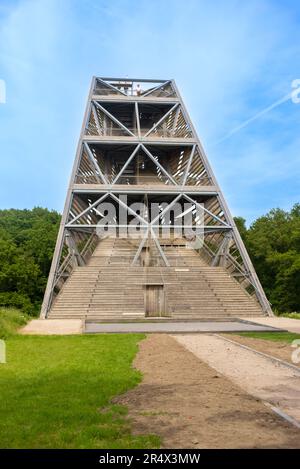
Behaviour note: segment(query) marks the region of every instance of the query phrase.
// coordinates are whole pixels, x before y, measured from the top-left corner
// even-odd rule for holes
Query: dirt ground
[[[152,433],[162,436],[162,448],[300,448],[300,430],[278,417],[260,401],[246,393],[200,360],[171,337],[164,334],[152,334],[140,343],[140,349],[133,365],[145,374],[142,383],[134,389],[114,400],[115,403],[125,404],[128,408],[133,430],[135,434]]]
[[[283,360],[296,366],[300,367],[300,363],[298,364],[292,362],[291,355],[295,349],[291,347],[291,344],[278,341],[277,342],[270,340],[263,339],[259,339],[231,334],[220,334],[224,337],[242,344],[250,347],[258,351],[271,355],[275,357]]]
[[[172,336],[177,342],[195,355],[199,360],[204,362],[209,366],[224,376],[246,393],[264,402],[267,402],[277,407],[291,417],[300,422],[300,376],[298,369],[290,368],[271,360],[264,355],[256,354],[252,348],[243,348],[237,343],[233,341],[228,341],[223,337],[217,334],[177,334]]]

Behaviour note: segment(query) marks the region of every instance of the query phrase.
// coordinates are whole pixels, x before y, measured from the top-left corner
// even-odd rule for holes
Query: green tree
[[[273,209],[267,214],[258,218],[245,232],[245,225],[242,218],[236,219],[236,222],[258,275],[267,295],[275,310],[282,312],[300,311],[300,204],[296,204],[289,213],[281,209]]]
[[[234,217],[234,221],[244,242],[245,244],[247,240],[247,233],[246,220],[242,217]]]
[[[60,220],[60,216],[57,212],[37,207],[32,210],[4,210],[0,211],[0,306],[8,306],[8,305],[20,307],[31,313],[37,312],[42,299],[49,271],[59,224]]]

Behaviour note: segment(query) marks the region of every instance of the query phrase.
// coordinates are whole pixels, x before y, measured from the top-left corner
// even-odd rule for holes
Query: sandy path
[[[174,336],[179,343],[183,345],[197,357],[203,360],[213,368],[230,379],[243,389],[250,394],[275,405],[300,422],[300,373],[291,369],[282,366],[254,353],[213,335],[197,334],[190,335],[178,335]]]
[[[134,364],[144,375],[142,383],[124,395],[113,401],[128,406],[129,416],[134,433],[153,433],[162,436],[163,448],[277,448],[300,447],[300,430],[282,420],[262,403],[242,390],[236,385],[201,361],[192,353],[188,351],[169,335],[152,334],[140,343],[140,349]]]
[[[291,343],[287,343],[282,341],[276,341],[264,339],[248,337],[241,336],[233,334],[224,334],[224,337],[247,346],[285,361],[291,364],[300,368],[300,363],[293,363],[292,358],[292,353],[296,348],[291,347]]]
[[[250,317],[246,318],[241,318],[244,320],[249,321],[253,323],[269,326],[281,329],[285,329],[291,332],[297,333],[300,334],[300,320],[298,319],[294,319],[282,317],[260,317],[252,318],[254,317]]]

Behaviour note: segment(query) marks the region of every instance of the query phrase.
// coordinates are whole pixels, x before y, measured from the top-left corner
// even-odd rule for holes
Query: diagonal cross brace
[[[150,158],[154,163],[174,185],[178,185],[177,183],[173,178],[168,172],[158,161],[146,147],[142,144],[141,145],[141,146],[144,151]]]
[[[109,196],[109,193],[106,193],[98,199],[79,214],[68,223],[67,222],[66,227],[72,227],[72,226],[74,223],[76,221],[86,213],[95,207]]]
[[[138,144],[137,146],[131,154],[130,156],[121,169],[118,174],[114,179],[112,182],[112,185],[114,185],[123,173],[134,157],[139,149],[140,149],[141,145],[142,144]]]
[[[121,200],[117,197],[116,196],[115,194],[111,193],[111,197],[130,213],[134,216],[140,221],[144,224],[148,225],[148,221],[143,218],[127,205]]]
[[[156,235],[155,235],[154,231],[151,226],[150,231],[159,252],[164,261],[165,265],[168,267],[170,267],[170,265],[167,258],[164,253],[162,248],[161,247]]]
[[[139,140],[141,137],[140,120],[140,119],[138,103],[136,100],[135,105],[135,113],[136,121],[138,136]]]
[[[165,115],[160,118],[158,122],[154,124],[150,130],[144,135],[144,139],[146,137],[156,128],[167,118],[169,114],[175,110],[179,105],[179,103],[176,103]]]
[[[112,120],[118,125],[125,131],[129,133],[131,136],[135,137],[135,134],[132,132],[122,123],[112,114],[108,111],[96,101],[93,101],[94,105],[104,113]]]
[[[182,196],[182,194],[179,194],[162,212],[151,221],[151,225],[154,225],[157,220],[162,216],[166,214],[175,204]]]
[[[172,82],[170,81],[172,80],[169,80],[165,82],[161,84],[160,84],[154,88],[149,90],[145,93],[142,96],[144,97],[152,93],[162,87]]]
[[[98,180],[101,179],[104,184],[108,184],[108,183],[97,162],[89,147],[89,146],[85,141],[83,144],[87,152],[89,158],[94,167],[99,174],[100,176],[100,179],[98,176],[96,172],[96,176]]]
[[[193,145],[191,152],[186,169],[183,180],[182,185],[183,186],[185,185],[188,177],[189,172],[193,158],[195,153],[196,147],[196,145]]]
[[[149,227],[147,227],[147,229],[143,237],[136,253],[133,260],[131,265],[135,265],[138,259],[145,244],[147,240],[149,233]]]
[[[91,105],[91,111],[95,120],[96,125],[98,133],[99,133],[100,136],[101,134],[101,128],[98,117],[95,107],[95,106],[92,102]]]
[[[183,197],[187,199],[189,201],[197,206],[202,210],[203,210],[217,220],[223,225],[228,228],[232,228],[229,224],[223,221],[223,220],[203,206],[201,205],[190,197],[187,194],[183,193]]]
[[[116,91],[121,94],[125,96],[127,96],[126,93],[125,93],[112,85],[109,83],[108,83],[102,79],[98,77],[97,76],[96,80],[102,83],[113,90]]]

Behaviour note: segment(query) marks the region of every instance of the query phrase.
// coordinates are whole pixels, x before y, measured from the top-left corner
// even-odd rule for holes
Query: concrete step
[[[87,266],[76,268],[56,299],[48,317],[79,317],[120,318],[131,316],[144,317],[144,285],[164,284],[166,310],[175,318],[194,319],[242,316],[249,316],[262,315],[260,307],[256,301],[221,267],[210,267],[194,250],[172,246],[170,241],[164,240],[162,245],[171,266],[152,266],[147,268],[140,266],[130,266],[131,262],[139,245],[139,241],[106,238],[98,244]]]

